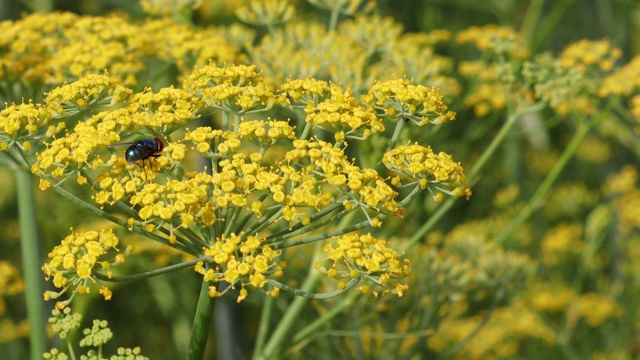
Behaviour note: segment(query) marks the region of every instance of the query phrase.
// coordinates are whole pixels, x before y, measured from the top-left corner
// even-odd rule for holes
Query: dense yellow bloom
[[[309,0],[309,2],[319,7],[326,9],[332,10],[336,10],[344,14],[352,15],[358,12],[367,12],[372,10],[375,6],[375,2],[371,0]]]
[[[47,93],[44,102],[54,118],[71,116],[87,112],[91,109],[98,110],[114,106],[123,102],[127,101],[132,91],[117,80],[105,75],[99,75],[91,74],[77,80],[75,82],[58,87]]]
[[[544,208],[545,215],[550,219],[560,219],[578,215],[592,210],[598,199],[597,193],[590,191],[582,181],[577,183],[562,184],[555,187],[549,195]]]
[[[512,56],[516,58],[527,58],[529,53],[524,44],[521,36],[517,34],[513,28],[509,27],[502,27],[491,24],[481,27],[473,26],[464,30],[459,32],[456,36],[457,43],[472,43],[480,50],[484,52],[490,52]]]
[[[13,104],[0,112],[0,143],[4,144],[0,149],[6,151],[11,147],[15,145],[19,146],[23,146],[24,142],[32,137],[40,127],[44,127],[51,119],[49,111],[40,105],[29,103],[25,104]],[[53,131],[56,132],[63,127],[60,126],[53,126]]]
[[[582,226],[574,224],[560,224],[549,231],[545,236],[542,242],[542,249],[543,261],[545,264],[552,265],[560,263],[567,256],[580,254],[582,250]]]
[[[466,178],[459,163],[454,162],[451,155],[441,152],[437,154],[432,151],[430,147],[426,147],[416,144],[410,144],[397,147],[384,154],[382,161],[389,170],[402,176],[419,182],[420,186],[424,188],[431,184],[436,184],[435,188],[441,191],[450,192],[458,196],[463,195],[470,196],[471,192],[466,186]]]
[[[377,117],[372,108],[364,108],[358,105],[355,98],[350,90],[342,88],[334,84],[330,84],[327,98],[315,104],[309,102],[304,110],[307,114],[306,121],[314,125],[330,131],[335,134],[336,141],[340,141],[346,138],[353,138],[366,139],[372,134],[384,131],[384,126],[381,120]]]
[[[566,68],[573,68],[578,69],[581,73],[585,73],[591,70],[595,70],[599,73],[611,71],[615,64],[622,54],[621,50],[617,48],[613,48],[608,40],[593,41],[584,39],[574,43],[566,47],[559,56],[560,63]]]
[[[371,234],[362,235],[356,234],[348,234],[337,238],[334,242],[326,244],[322,250],[327,257],[326,261],[331,264],[324,270],[333,277],[342,278],[348,277],[353,278],[359,277],[376,278],[379,284],[386,286],[391,278],[405,277],[410,274],[408,260],[401,261],[397,252],[386,246],[386,241],[374,238]],[[389,289],[384,290],[383,294],[389,292],[401,297],[405,288],[392,281]],[[338,265],[345,264],[347,269],[338,270]]]
[[[599,84],[599,79],[594,77],[575,68],[567,68],[562,65],[560,60],[553,58],[547,54],[536,57],[533,61],[524,63],[523,72],[525,80],[533,84],[534,96],[549,104],[558,114],[565,115],[573,112],[583,114],[594,114],[599,110],[596,95]]]
[[[603,79],[601,88],[599,89],[598,96],[605,97],[612,95],[629,96],[635,94],[640,88],[640,56],[636,56],[624,66]],[[637,114],[635,118],[640,118]]]
[[[551,312],[558,312],[565,311],[571,304],[575,300],[576,296],[572,289],[563,285],[554,285],[548,286],[542,285],[542,288],[532,293],[530,297],[532,306],[535,310]]]
[[[141,0],[140,4],[142,8],[146,13],[158,15],[163,15],[178,14],[185,10],[189,8],[197,8],[203,0]]]
[[[557,341],[554,332],[546,326],[542,318],[530,309],[526,307],[522,301],[516,301],[513,305],[495,310],[487,324],[481,327],[477,335],[473,337],[460,355],[470,359],[484,359],[490,354],[498,358],[509,358],[514,356],[518,350],[520,338],[535,338],[544,341],[548,344],[553,344]],[[436,350],[443,351],[462,341],[475,330],[483,319],[479,316],[467,318],[459,318],[449,317],[444,320],[435,336],[428,340],[430,347]]]
[[[89,280],[94,280],[93,272],[96,267],[104,268],[103,260],[110,250],[117,250],[119,240],[111,230],[101,230],[98,231],[74,232],[68,236],[48,254],[50,260],[43,265],[42,269],[48,279],[52,277],[54,286],[65,291],[71,286],[75,287],[71,292],[75,294],[76,292],[85,293],[88,291],[87,285]],[[105,297],[110,296],[110,292],[105,290],[100,291]]]
[[[624,313],[621,307],[613,298],[595,293],[590,293],[581,296],[574,302],[569,310],[569,321],[574,322],[583,317],[589,326],[593,327],[598,327],[606,320],[612,318],[622,316]]]
[[[403,30],[401,24],[397,23],[390,17],[383,17],[377,14],[370,15],[360,14],[351,21],[347,21],[341,24],[337,31],[342,34],[354,39],[357,42],[362,45],[367,54],[384,53],[390,52],[393,47],[395,42],[400,36]]]
[[[255,70],[255,66],[237,66],[220,68],[209,65],[195,70],[183,83],[183,88],[187,91],[196,95],[205,104],[214,108],[238,114],[244,113],[254,110],[265,110],[283,102],[284,96],[274,94],[274,89],[263,81],[263,75]]]
[[[271,25],[288,22],[294,16],[295,12],[293,5],[287,0],[254,0],[248,4],[237,9],[236,14],[241,21],[256,25]]]
[[[634,190],[636,188],[636,184],[638,180],[638,170],[636,166],[632,165],[627,165],[618,173],[609,175],[602,187],[602,191],[604,195],[609,196],[621,195]]]
[[[408,79],[404,78],[380,82],[376,82],[363,97],[362,101],[380,111],[385,115],[389,115],[394,120],[404,120],[408,119],[419,125],[431,124],[438,124],[455,119],[455,113],[451,111],[447,111],[447,106],[444,104],[442,95],[438,89],[434,87],[429,88],[422,85],[417,85]]]
[[[506,105],[506,95],[504,89],[504,85],[500,80],[500,71],[497,64],[488,64],[481,60],[476,61],[465,61],[460,63],[459,68],[460,74],[467,77],[478,79],[478,84],[468,96],[465,100],[465,106],[473,107],[476,116],[481,117],[485,116],[495,111],[504,109]]]
[[[381,54],[381,60],[370,65],[367,72],[368,78],[365,83],[369,85],[375,81],[385,81],[395,79],[399,74],[403,74],[417,84],[427,84],[439,88],[445,97],[452,98],[460,93],[462,89],[455,78],[449,76],[453,68],[453,60],[437,54],[434,47],[437,43],[448,41],[451,35],[448,31],[436,30],[429,33],[403,34],[389,43],[390,48]]]
[[[39,187],[58,189],[62,182],[75,176],[75,183],[91,185],[93,201],[103,210],[115,205],[125,207],[128,219],[121,224],[131,230],[148,232],[155,240],[192,256],[208,257],[194,267],[209,282],[225,281],[241,286],[239,300],[246,298],[248,287],[262,288],[283,272],[276,261],[277,249],[323,239],[309,233],[320,234],[337,219],[355,211],[361,226],[381,227],[388,215],[402,215],[397,188],[409,177],[415,193],[429,186],[429,191],[469,196],[461,166],[444,153],[434,154],[430,148],[413,145],[392,147],[382,161],[397,175],[389,179],[382,177],[376,169],[360,166],[358,161],[347,156],[346,149],[372,134],[384,132],[383,118],[389,116],[404,126],[404,117],[418,123],[431,122],[439,123],[453,118],[437,89],[413,84],[406,79],[377,83],[360,103],[350,88],[310,78],[289,80],[279,87],[269,85],[255,66],[226,66],[221,68],[211,64],[196,69],[185,78],[182,88],[167,87],[154,91],[148,88],[135,92],[109,76],[90,75],[51,91],[42,106],[37,104],[10,107],[6,117],[21,115],[25,117],[3,133],[7,144],[13,145],[12,136],[29,135],[53,119],[84,115],[84,119],[62,134],[64,127],[46,128],[53,138],[41,147],[30,167],[33,173],[44,178]],[[408,274],[408,265],[383,241],[354,232],[337,236],[345,256],[334,258],[328,274],[335,274],[339,265],[346,264],[350,277],[386,284],[390,278]],[[87,280],[93,279],[96,264],[109,274],[110,264],[100,259],[106,253],[97,244],[86,245],[89,258],[77,259],[70,250],[59,256],[61,249],[83,235],[73,234],[54,251],[45,271],[57,287],[76,286],[74,293],[88,293]],[[269,110],[277,106],[279,110],[303,110],[306,115],[301,138],[290,123],[269,118],[245,119],[244,114]],[[222,125],[187,128],[186,124],[206,109],[222,111]],[[311,132],[315,126],[334,134],[335,142],[321,141]],[[162,148],[146,148],[137,140],[157,137],[163,144]],[[401,296],[408,286],[394,281],[385,290]],[[121,151],[113,147],[123,141],[133,141],[119,145],[136,146],[126,155],[134,164],[128,164]],[[365,248],[346,250],[347,243],[366,243]],[[272,283],[264,290],[277,296],[277,286]],[[200,155],[204,165],[190,163],[194,155]],[[29,151],[32,137],[23,142],[24,151]],[[113,295],[104,287],[100,293],[107,298]],[[214,287],[210,294],[217,296],[224,294]],[[56,298],[60,294],[48,293],[47,298]]]
[[[256,46],[249,46],[248,51],[252,62],[264,69],[266,80],[274,84],[281,84],[291,77],[296,78],[305,78],[312,76],[318,79],[327,79],[337,84],[343,84],[358,90],[363,83],[362,69],[366,67],[368,58],[363,46],[350,36],[335,32],[328,31],[325,26],[317,23],[310,23],[306,21],[294,21],[268,35],[264,36]],[[339,64],[351,64],[343,67]]]
[[[0,315],[4,314],[6,310],[6,306],[3,297],[5,296],[9,296],[18,294],[24,291],[24,282],[20,274],[19,270],[15,267],[8,261],[0,261],[0,297]]]
[[[127,85],[135,85],[139,79],[136,75],[148,70],[148,62],[154,58],[176,64],[180,72],[184,74],[191,71],[194,65],[203,65],[210,61],[221,63],[237,60],[238,48],[229,44],[224,38],[222,31],[212,30],[201,31],[167,20],[151,20],[143,24],[136,24],[121,16],[115,15],[104,17],[79,16],[74,14],[57,12],[49,14],[31,14],[16,22],[2,22],[0,26],[3,36],[0,40],[0,47],[10,50],[0,54],[0,75],[25,82],[59,85],[67,81],[72,81],[89,74],[107,72]]]
[[[242,286],[249,285],[259,288],[266,286],[266,276],[276,274],[279,270],[276,257],[280,254],[261,242],[257,235],[247,236],[242,233],[238,235],[233,233],[228,236],[216,239],[215,243],[204,251],[205,255],[211,257],[216,265],[212,268],[205,269],[201,264],[196,267],[196,271],[202,274],[205,280],[216,282],[225,281],[234,286],[238,284]],[[237,301],[246,298],[246,294]]]

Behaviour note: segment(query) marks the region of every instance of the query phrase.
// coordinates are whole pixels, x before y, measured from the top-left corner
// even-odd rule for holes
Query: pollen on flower
[[[40,179],[39,184],[39,188],[41,191],[45,191],[51,188],[51,182],[45,179]]]
[[[387,167],[391,171],[403,177],[411,179],[419,179],[421,188],[425,181],[432,184],[438,184],[439,188],[446,187],[450,187],[455,192],[459,194],[467,194],[466,177],[460,164],[453,161],[451,156],[442,152],[437,154],[432,151],[430,147],[426,147],[416,144],[410,145],[410,144],[397,147],[384,154],[382,161]]]
[[[409,272],[408,263],[401,264],[400,257],[393,249],[387,247],[385,241],[380,239],[375,238],[369,234],[361,235],[353,233],[344,235],[336,238],[334,242],[326,244],[322,250],[327,257],[327,262],[329,266],[327,274],[334,278],[339,277],[344,277],[357,278],[362,276],[377,279],[376,283],[383,284],[390,278],[400,278],[405,276]]]
[[[102,230],[98,231],[74,232],[63,239],[60,245],[58,245],[50,252],[48,256],[50,260],[41,267],[47,279],[53,278],[52,283],[58,288],[65,288],[70,285],[73,286],[72,292],[81,294],[90,292],[85,280],[94,278],[94,269],[106,270],[109,271],[111,265],[109,261],[101,259],[108,254],[109,249],[115,249],[118,243],[118,240],[111,230]]]
[[[112,296],[112,292],[108,287],[104,286],[100,288],[99,293],[103,296],[105,300],[111,300]]]
[[[447,110],[447,106],[443,103],[443,96],[438,88],[433,87],[429,88],[422,85],[416,85],[406,78],[401,79],[396,79],[383,82],[376,82],[370,89],[368,95],[365,99],[369,102],[370,106],[382,109],[384,114],[391,113],[386,109],[393,108],[394,121],[403,121],[406,119],[420,119],[419,124],[425,124],[424,118],[428,119],[428,123],[434,124],[438,124],[455,119],[455,113]]]

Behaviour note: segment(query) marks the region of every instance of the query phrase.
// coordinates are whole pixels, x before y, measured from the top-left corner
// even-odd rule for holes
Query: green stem
[[[293,327],[293,324],[298,321],[301,312],[310,299],[303,297],[296,297],[287,309],[276,328],[273,332],[269,340],[263,348],[256,348],[255,359],[272,359],[277,357],[279,349],[289,332]],[[311,265],[309,273],[300,289],[301,291],[310,292],[319,283],[321,274]],[[315,263],[315,259],[320,253],[320,246],[316,246],[314,259],[311,264]]]
[[[532,0],[529,5],[527,9],[521,29],[520,33],[524,36],[524,38],[527,43],[527,48],[531,48],[532,38],[535,31],[536,26],[540,19],[543,7],[545,0]]]
[[[267,282],[272,285],[300,297],[304,297],[310,299],[314,299],[323,300],[339,296],[353,288],[356,284],[360,282],[360,278],[356,277],[351,279],[345,286],[344,289],[336,290],[324,293],[314,293],[288,286],[282,283],[276,281],[272,279],[267,279]]]
[[[16,179],[20,231],[21,235],[21,249],[24,274],[26,303],[29,325],[31,359],[41,359],[46,347],[45,322],[43,307],[42,288],[41,259],[39,238],[37,232],[38,225],[36,217],[34,187],[31,174],[18,168],[14,168]]]
[[[201,288],[197,306],[190,340],[186,358],[188,360],[200,360],[204,359],[207,342],[213,311],[215,300],[208,295],[209,281],[203,281]]]
[[[330,308],[332,309],[299,331],[293,336],[292,343],[296,344],[303,341],[313,334],[325,324],[351,306],[356,299],[362,295],[362,292],[358,291],[351,291],[346,297],[342,298],[340,302],[335,306]]]
[[[134,281],[149,278],[183,269],[194,266],[201,261],[208,263],[213,262],[212,258],[205,256],[192,260],[172,265],[154,270],[139,274],[123,276],[112,276],[110,277],[102,273],[98,272],[94,273],[95,277],[100,280],[110,282],[121,282]]]
[[[517,122],[518,118],[524,114],[530,112],[538,111],[545,104],[536,104],[524,110],[515,112],[509,116],[498,133],[493,139],[489,146],[485,150],[469,172],[467,176],[467,184],[473,184],[476,180],[476,178],[480,172],[486,165],[488,161],[503,142],[513,127]],[[423,239],[424,237],[454,205],[458,198],[451,197],[443,204],[435,212],[414,234],[409,241],[404,250],[408,250]]]
[[[577,131],[561,156],[525,206],[516,217],[500,235],[497,239],[497,243],[501,244],[514,233],[517,229],[542,203],[543,199],[547,194],[551,187],[574,154],[586,135],[597,121],[592,121],[586,124],[579,124]]]
[[[386,153],[395,147],[399,138],[405,123],[403,119],[399,118],[396,122],[396,126],[394,130],[394,132],[390,140],[384,153]],[[375,168],[375,169],[379,174],[385,167],[385,166],[382,162],[382,158]]]
[[[529,49],[534,55],[545,40],[547,42],[550,37],[549,35],[553,32],[566,14],[576,1],[577,0],[561,0],[563,1],[549,2],[555,6],[549,11],[546,14],[535,31],[535,38],[528,39]]]
[[[136,226],[130,227],[127,221],[115,216],[89,204],[67,191],[60,186],[53,186],[54,190],[68,200],[98,216],[108,220],[114,223],[146,237],[189,254],[196,256],[200,255],[195,250],[180,243],[172,244],[166,239],[161,237],[156,234],[145,231],[142,227]]]
[[[520,111],[516,111],[509,116],[498,133],[467,175],[468,183],[473,183],[476,181],[476,177],[485,166],[487,162],[492,156],[500,145],[504,142],[504,140],[518,120],[521,116],[527,113],[536,112],[547,106],[543,103],[538,103]]]
[[[261,315],[258,327],[258,332],[256,338],[255,349],[258,349],[258,351],[264,347],[268,335],[269,329],[269,325],[271,321],[272,316],[275,303],[274,298],[266,296]]]
[[[303,130],[299,138],[299,139],[304,140],[305,140],[308,138],[313,126],[312,127],[311,123],[305,122],[305,125]]]
[[[340,12],[339,11],[339,6],[337,6],[331,10],[330,20],[328,28],[328,32],[332,32],[336,30],[339,16]]]

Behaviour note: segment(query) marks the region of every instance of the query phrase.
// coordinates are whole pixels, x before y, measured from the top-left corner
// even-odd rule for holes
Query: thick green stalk
[[[558,24],[562,22],[568,11],[572,8],[576,1],[577,0],[559,0],[561,1],[548,2],[554,6],[550,10],[546,12],[545,16],[541,18],[541,20],[536,28],[535,35],[528,39],[528,45],[529,49],[532,53],[536,53],[543,44],[544,41],[546,41],[550,38],[550,34],[557,29]]]
[[[207,342],[214,307],[215,299],[208,295],[209,281],[203,281],[197,306],[190,340],[186,358],[189,360],[201,360],[204,358]]]
[[[255,347],[258,351],[263,348],[268,336],[269,326],[272,316],[275,303],[274,299],[270,296],[266,296],[263,307],[259,323],[258,332],[256,338]]]
[[[33,181],[30,173],[16,167],[14,169],[16,176],[20,231],[21,231],[21,247],[25,288],[25,293],[27,309],[27,315],[29,323],[31,359],[41,359],[46,347],[45,322],[43,307],[41,262],[39,238],[37,232],[38,227],[35,208],[35,201]]]
[[[297,296],[293,301],[281,319],[278,325],[272,334],[269,340],[262,349],[257,348],[253,359],[271,359],[277,357],[281,345],[297,320],[300,313],[311,299]],[[310,292],[314,289],[320,280],[321,273],[312,266],[305,280],[300,289],[301,291]],[[320,254],[320,246],[315,246],[316,255],[311,264],[315,263],[315,258]]]
[[[517,121],[524,113],[536,111],[541,108],[542,104],[538,104],[528,108],[521,112],[517,111],[510,115],[505,122],[497,135],[493,139],[489,146],[484,151],[478,160],[467,175],[467,184],[473,184],[476,180],[476,178],[480,172],[486,165],[488,161],[503,142]],[[458,198],[451,197],[443,204],[437,210],[414,234],[404,250],[406,251],[422,240],[427,233],[451,208]]]
[[[544,0],[532,0],[529,4],[522,24],[520,32],[524,37],[527,43],[527,47],[530,49],[533,35],[535,33],[536,27],[541,17],[544,3]]]
[[[293,337],[292,343],[296,344],[302,342],[314,333],[325,324],[351,306],[356,299],[362,295],[362,292],[354,290],[352,291],[340,301],[337,305],[332,307],[331,310],[324,314],[296,333]]]
[[[340,5],[337,5],[336,7],[331,10],[330,21],[328,26],[328,30],[331,32],[335,31],[337,27],[339,15],[340,15],[339,9]]]
[[[584,138],[595,123],[595,120],[587,124],[580,124],[576,132],[563,153],[549,173],[525,206],[516,217],[500,235],[497,239],[497,243],[501,244],[514,233],[517,229],[542,203],[543,199],[547,194],[551,187],[574,154]]]

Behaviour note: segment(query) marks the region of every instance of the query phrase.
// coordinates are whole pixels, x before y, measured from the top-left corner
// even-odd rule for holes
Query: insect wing
[[[138,142],[123,142],[119,143],[116,143],[105,146],[109,148],[116,147],[131,145],[134,145]]]

